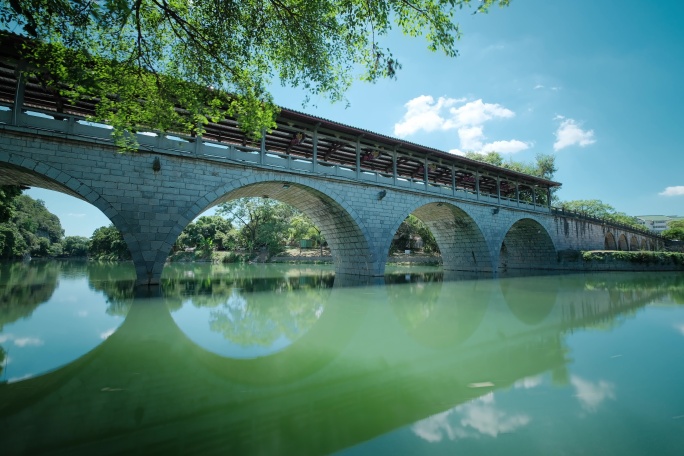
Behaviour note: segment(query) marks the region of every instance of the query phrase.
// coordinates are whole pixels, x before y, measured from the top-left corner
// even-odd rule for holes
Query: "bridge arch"
[[[629,250],[631,251],[635,251],[639,250],[639,243],[637,237],[634,235],[632,235],[630,239],[629,246]]]
[[[604,250],[617,250],[617,244],[614,236],[612,232],[610,232],[610,231],[606,233],[604,243]]]
[[[169,233],[165,243],[172,246],[184,228],[201,213],[214,206],[236,199],[251,197],[266,197],[291,205],[309,217],[325,237],[331,251],[336,273],[363,276],[383,275],[384,269],[379,268],[371,246],[369,233],[362,220],[352,207],[345,203],[343,197],[325,185],[313,180],[307,180],[290,177],[283,178],[270,175],[254,176],[227,183],[196,202]]]
[[[59,192],[74,197],[91,204],[102,212],[122,234],[130,252],[137,271],[145,271],[145,262],[137,239],[131,234],[134,230],[123,215],[106,199],[99,194],[96,190],[82,182],[79,178],[51,166],[27,158],[17,162],[10,156],[0,156],[0,168],[3,172],[0,178],[0,185],[24,185]]]
[[[626,235],[623,233],[619,235],[618,242],[618,250],[621,251],[627,251],[629,250],[629,246]]]
[[[508,229],[500,247],[498,268],[499,272],[504,272],[510,269],[549,269],[557,260],[557,252],[553,241],[547,229],[539,222],[530,218],[521,218],[514,222]]]
[[[488,244],[480,228],[474,218],[462,208],[450,202],[432,202],[425,204],[420,204],[401,214],[400,218],[396,219],[394,225],[390,227],[389,235],[381,249],[385,260],[388,256],[392,238],[408,215],[413,215],[427,225],[435,239],[440,250],[444,270],[451,271],[473,271],[492,272],[492,262],[489,252]]]

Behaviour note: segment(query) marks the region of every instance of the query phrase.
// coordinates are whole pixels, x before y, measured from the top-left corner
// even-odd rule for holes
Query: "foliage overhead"
[[[412,37],[424,35],[430,51],[442,51],[448,56],[457,56],[455,45],[461,33],[456,17],[463,8],[472,6],[475,13],[486,12],[492,5],[507,6],[511,0],[392,0],[376,1],[356,0],[182,1],[176,0],[96,1],[74,0],[0,0],[0,30],[18,33],[33,40],[37,45],[25,48],[25,56],[30,58],[45,84],[70,99],[86,96],[100,98],[96,118],[112,123],[121,142],[135,141],[122,133],[140,124],[163,130],[174,128],[201,132],[202,123],[229,115],[237,118],[245,132],[258,137],[264,128],[271,128],[277,109],[267,88],[274,82],[305,89],[307,93],[338,101],[356,78],[372,82],[395,75],[401,65],[382,41],[393,27]],[[186,110],[182,116],[175,106],[182,106]]]

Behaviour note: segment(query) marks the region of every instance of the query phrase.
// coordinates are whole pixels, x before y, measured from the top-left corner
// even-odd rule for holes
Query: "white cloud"
[[[483,397],[420,421],[412,425],[412,431],[421,438],[429,442],[438,442],[446,438],[453,440],[468,438],[479,438],[483,436],[497,437],[499,434],[512,432],[518,428],[526,425],[532,420],[528,415],[520,414],[510,414],[499,409],[495,406],[493,393],[489,393]]]
[[[535,90],[544,88],[546,86],[539,84],[535,85],[534,88]]]
[[[14,344],[19,347],[32,346],[41,346],[45,343],[42,339],[33,337],[25,337],[21,338],[15,338],[14,340]]]
[[[594,383],[577,376],[571,376],[571,383],[575,388],[577,394],[576,394],[582,406],[582,408],[589,412],[594,412],[602,402],[608,399],[615,399],[614,384],[601,380]]]
[[[582,130],[579,123],[573,119],[568,118],[566,119],[561,116],[556,116],[554,119],[562,120],[555,134],[556,136],[556,141],[553,146],[555,151],[574,145],[578,145],[582,147],[595,143],[594,132],[593,130]]]
[[[482,152],[487,152],[494,151],[498,152],[502,154],[511,154],[519,152],[525,150],[529,148],[531,144],[522,141],[516,140],[510,140],[506,141],[496,141],[486,144],[482,148]]]
[[[684,195],[684,186],[669,186],[671,187],[666,187],[664,191],[659,193],[659,195],[664,196],[679,196]]]
[[[421,130],[428,132],[444,129],[445,120],[440,113],[440,111],[465,100],[441,97],[435,102],[434,97],[427,95],[422,95],[411,100],[405,104],[407,111],[404,115],[403,120],[395,125],[394,134],[400,137],[404,137],[415,133]]]
[[[494,103],[486,103],[481,99],[463,103],[467,100],[442,97],[436,100],[432,96],[422,95],[411,100],[405,104],[407,110],[400,122],[395,124],[394,133],[401,138],[422,131],[427,132],[457,130],[460,142],[460,147],[449,152],[462,156],[464,150],[470,150],[478,152],[496,151],[502,153],[515,153],[529,148],[531,143],[515,140],[503,140],[486,143],[483,124],[494,119],[506,119],[514,117],[515,113],[502,105]]]
[[[81,218],[81,217],[85,217],[87,215],[84,213],[68,213],[67,216]]]

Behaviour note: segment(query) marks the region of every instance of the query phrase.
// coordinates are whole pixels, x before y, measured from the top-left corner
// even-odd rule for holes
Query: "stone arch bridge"
[[[565,269],[558,253],[567,250],[619,249],[623,250],[656,249],[662,245],[659,237],[621,226],[610,226],[599,220],[583,219],[551,208],[551,191],[558,183],[479,162],[285,109],[281,113],[275,130],[266,133],[258,144],[248,141],[233,119],[208,125],[204,137],[173,136],[142,131],[136,134],[140,147],[136,153],[121,153],[113,142],[110,127],[85,121],[93,106],[71,105],[47,92],[34,81],[16,78],[13,65],[0,62],[0,169],[0,185],[34,186],[59,191],[89,202],[101,210],[122,233],[134,260],[138,284],[158,285],[165,261],[178,235],[195,218],[215,205],[241,197],[273,198],[296,207],[310,217],[328,240],[337,273],[364,276],[383,276],[390,245],[399,225],[411,213],[429,225],[442,253],[444,269],[491,272],[512,269]]]

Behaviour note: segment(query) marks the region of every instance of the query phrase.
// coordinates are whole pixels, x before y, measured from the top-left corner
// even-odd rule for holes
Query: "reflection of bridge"
[[[140,151],[134,154],[119,154],[112,143],[111,130],[83,121],[94,112],[92,104],[82,103],[73,105],[41,87],[39,80],[16,79],[11,43],[3,43],[3,58],[0,64],[0,99],[6,110],[0,110],[0,184],[17,184],[41,187],[63,192],[96,205],[124,235],[136,266],[138,284],[157,284],[166,258],[179,233],[196,217],[216,204],[242,197],[269,197],[292,205],[308,215],[321,230],[331,248],[337,272],[370,276],[382,276],[392,237],[401,223],[411,213],[428,224],[439,246],[446,270],[559,269],[557,251],[571,249],[603,249],[614,238],[618,249],[656,248],[659,238],[622,227],[610,227],[597,220],[578,219],[550,210],[550,190],[560,184],[284,109],[275,130],[265,135],[258,145],[250,142],[232,120],[208,125],[203,138],[139,134]]]
[[[66,367],[40,377],[0,386],[0,427],[3,431],[3,451],[9,454],[61,453],[65,454],[152,453],[322,454],[339,450],[451,408],[493,390],[507,387],[520,379],[548,371],[563,372],[565,363],[562,335],[565,330],[613,319],[654,299],[659,292],[623,292],[608,282],[605,289],[576,291],[574,276],[535,278],[539,292],[524,297],[531,306],[505,300],[512,295],[507,281],[468,281],[445,283],[411,307],[398,306],[391,293],[420,293],[420,287],[335,288],[318,325],[291,346],[276,354],[255,360],[223,359],[193,344],[177,329],[161,297],[136,302],[120,329],[97,348]],[[454,296],[463,296],[466,306],[454,305]],[[441,330],[450,323],[454,325],[450,335]],[[468,308],[475,298],[482,304]]]

